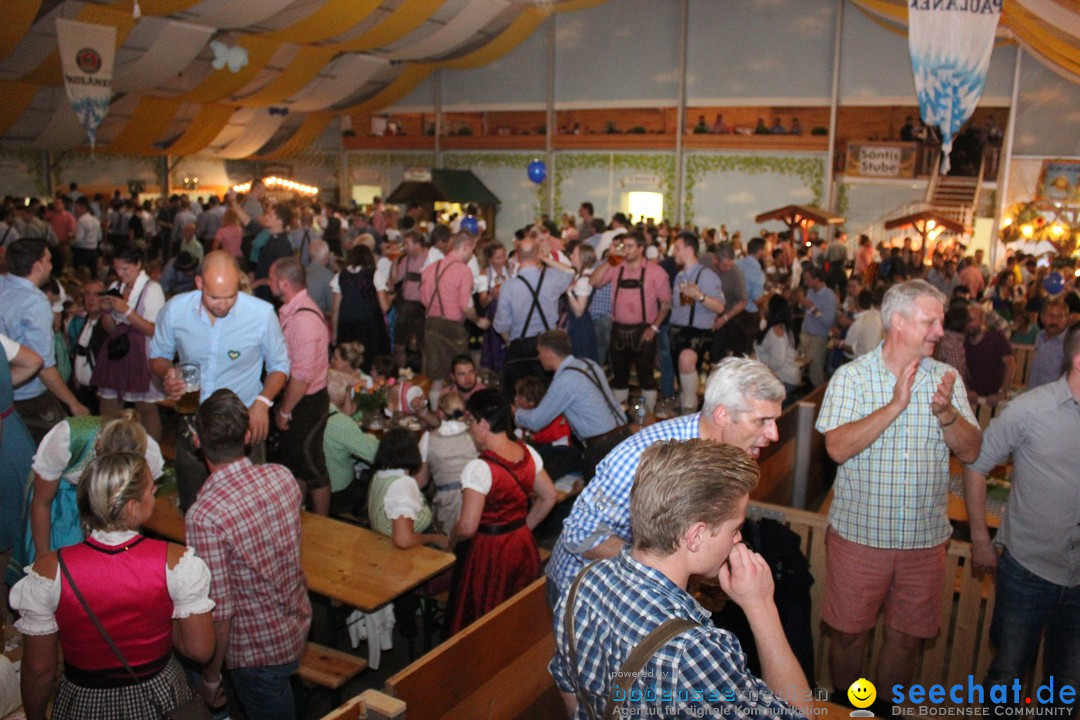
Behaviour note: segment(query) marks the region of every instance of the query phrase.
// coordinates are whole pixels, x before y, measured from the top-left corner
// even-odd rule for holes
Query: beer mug
[[[687,306],[693,304],[696,300],[685,291],[689,283],[684,280],[679,283],[680,297],[680,305]]]
[[[183,363],[178,367],[185,384],[185,391],[178,403],[176,408],[178,413],[189,415],[197,412],[200,401],[200,370],[198,365],[191,363]]]
[[[611,266],[618,266],[624,259],[624,247],[622,242],[613,242],[608,251],[608,261]]]

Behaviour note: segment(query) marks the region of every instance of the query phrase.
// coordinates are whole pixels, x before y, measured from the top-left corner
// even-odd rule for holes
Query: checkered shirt
[[[700,413],[675,418],[649,426],[625,440],[614,448],[597,467],[596,474],[577,499],[555,546],[546,571],[548,577],[564,594],[585,562],[582,554],[613,535],[629,542],[630,536],[630,492],[642,451],[654,443],[669,440],[685,440],[700,437]]]
[[[591,296],[591,300],[589,306],[589,313],[592,318],[606,317],[610,317],[613,310],[612,285],[608,284],[600,288],[595,288]]]
[[[908,407],[868,448],[839,466],[835,486],[835,498],[829,512],[829,523],[847,540],[873,547],[896,549],[924,549],[940,544],[952,535],[947,513],[950,451],[945,442],[942,428],[931,410],[931,399],[945,373],[956,370],[944,363],[925,357],[917,370]],[[867,416],[891,401],[896,379],[885,365],[881,347],[841,367],[829,383],[815,429],[823,433]],[[952,403],[966,421],[976,425],[961,377],[956,379]]]
[[[611,680],[635,646],[662,623],[672,618],[684,618],[699,622],[702,626],[682,632],[657,651],[641,670],[634,684],[627,689],[632,697],[647,697],[652,699],[627,702],[625,716],[648,717],[801,718],[801,714],[773,695],[766,683],[749,672],[741,645],[734,635],[713,625],[708,612],[695,600],[656,569],[638,563],[625,548],[618,556],[592,565],[579,587],[574,611],[577,663],[576,668],[569,659],[569,640],[564,630],[566,595],[561,598],[555,609],[556,655],[548,667],[561,692],[575,693],[575,676],[596,717],[602,717],[611,689]],[[589,716],[580,701],[574,720],[584,720]]]
[[[296,480],[284,466],[270,464],[255,466],[245,457],[215,471],[207,480],[185,518],[187,544],[206,562],[212,577],[210,596],[215,601],[214,621],[232,620],[226,663],[230,669],[284,664],[300,658],[310,626],[312,612],[300,563],[300,510],[302,497]]]
[[[290,376],[309,383],[304,395],[312,395],[326,388],[329,366],[327,349],[329,342],[329,333],[322,313],[309,295],[306,289],[302,289],[288,302],[283,305],[278,311],[290,365]]]

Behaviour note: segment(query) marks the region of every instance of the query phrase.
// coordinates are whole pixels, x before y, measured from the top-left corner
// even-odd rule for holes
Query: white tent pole
[[[997,266],[998,235],[1001,225],[1001,220],[1007,206],[1007,199],[1010,181],[1011,163],[1013,152],[1017,108],[1023,50],[1022,46],[1018,45],[1014,67],[1014,74],[1008,121],[1008,130],[1006,134],[1003,152],[1004,157],[1000,164],[1000,170],[997,199],[998,203],[993,221],[989,246],[989,260],[991,269]]]
[[[825,159],[825,170],[824,185],[826,194],[825,207],[830,213],[835,210],[834,156],[836,151],[837,121],[841,72],[841,57],[845,0],[836,0],[836,24],[834,38],[834,48],[832,90],[830,105],[830,113],[827,155]],[[830,234],[834,226],[828,225]]]

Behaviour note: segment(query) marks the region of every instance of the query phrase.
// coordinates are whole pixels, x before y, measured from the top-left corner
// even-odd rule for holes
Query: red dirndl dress
[[[466,547],[459,546],[458,562],[455,568],[452,592],[450,634],[456,633],[525,587],[541,575],[538,550],[532,532],[524,523],[536,474],[534,461],[528,449],[522,443],[522,459],[515,464],[487,450],[479,457],[488,463],[492,476],[492,485],[486,498],[477,532]]]

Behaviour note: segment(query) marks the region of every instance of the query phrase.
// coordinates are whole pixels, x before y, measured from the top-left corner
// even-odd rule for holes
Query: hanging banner
[[[953,138],[972,114],[983,92],[998,23],[1002,8],[1002,0],[908,0],[908,27],[909,49],[920,111],[925,124],[939,126],[942,139],[941,173],[948,172]]]
[[[96,143],[96,132],[109,110],[116,40],[116,28],[57,18],[56,22],[58,43],[67,97],[80,123],[85,130],[92,150]]]

